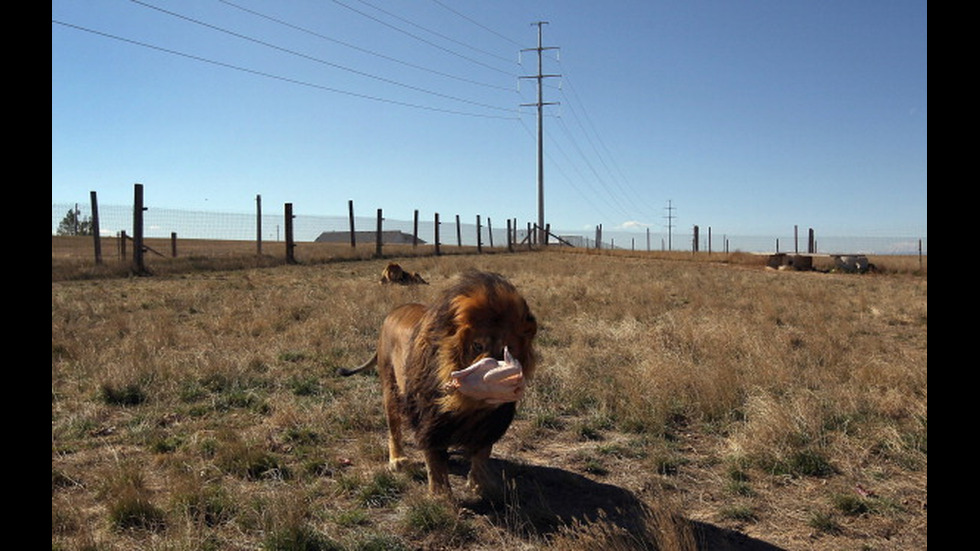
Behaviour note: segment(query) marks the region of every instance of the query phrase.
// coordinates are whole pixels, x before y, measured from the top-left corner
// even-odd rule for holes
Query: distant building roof
[[[400,231],[382,231],[381,238],[383,244],[413,244],[413,236]],[[320,234],[315,240],[315,242],[330,243],[350,243],[350,231],[328,231]],[[376,243],[376,232],[372,231],[354,231],[355,243]],[[427,244],[424,240],[418,238],[418,244]]]

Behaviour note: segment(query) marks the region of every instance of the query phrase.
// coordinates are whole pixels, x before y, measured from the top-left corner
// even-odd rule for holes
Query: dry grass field
[[[79,260],[52,258],[52,549],[65,550],[591,550],[595,549],[846,550],[925,550],[927,534],[927,277],[915,258],[876,258],[877,274],[770,271],[746,254],[695,262],[690,255],[548,252],[338,259],[292,265],[251,266],[149,258],[154,277],[121,277],[117,266],[92,270]],[[539,321],[539,370],[520,403],[516,422],[494,450],[494,466],[508,482],[505,498],[492,503],[465,492],[463,459],[453,458],[454,505],[428,498],[421,457],[408,440],[414,467],[396,475],[386,472],[386,429],[376,373],[339,377],[337,368],[356,365],[371,355],[380,322],[389,309],[405,301],[426,301],[469,266],[503,273],[523,292]],[[377,278],[390,259],[422,274],[429,286],[380,286]]]

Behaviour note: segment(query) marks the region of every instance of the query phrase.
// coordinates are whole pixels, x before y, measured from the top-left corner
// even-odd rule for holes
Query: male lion
[[[513,420],[516,402],[523,389],[523,377],[533,375],[535,364],[532,342],[537,330],[537,323],[526,302],[513,285],[499,274],[467,271],[430,306],[414,303],[402,305],[391,311],[383,322],[375,355],[357,369],[340,369],[341,374],[349,375],[377,365],[389,431],[389,468],[399,470],[407,460],[403,448],[402,423],[406,419],[414,430],[417,445],[423,452],[428,474],[428,489],[433,495],[451,496],[448,473],[448,448],[463,448],[471,463],[467,481],[470,487],[483,495],[500,493],[499,481],[490,476],[487,466],[493,444],[501,438]],[[460,385],[463,375],[473,373],[479,389],[467,393],[467,382]],[[510,393],[498,394],[498,389],[512,383]],[[503,380],[493,374],[505,372],[516,375]]]

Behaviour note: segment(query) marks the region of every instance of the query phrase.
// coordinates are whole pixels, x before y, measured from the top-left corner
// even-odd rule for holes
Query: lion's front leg
[[[502,485],[500,480],[493,476],[489,467],[489,459],[492,449],[492,445],[489,445],[470,453],[470,470],[467,479],[467,486],[482,496],[490,498],[496,497],[502,495]]]
[[[424,449],[424,457],[427,469],[429,492],[433,495],[438,496],[451,497],[451,492],[449,477],[448,459],[449,457],[448,450],[444,449]]]

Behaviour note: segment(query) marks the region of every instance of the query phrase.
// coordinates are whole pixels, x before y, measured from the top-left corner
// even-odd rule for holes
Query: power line
[[[575,101],[568,101],[569,108],[601,163],[609,173],[613,181],[623,194],[629,196],[630,203],[635,207],[645,211],[649,208],[648,204],[631,184],[625,175],[593,123],[570,78],[566,76],[562,82],[568,84],[568,88],[574,97]],[[589,137],[589,131],[584,127],[579,119],[577,111],[573,108],[573,104],[578,104],[585,121],[604,152],[604,156]],[[566,96],[563,87],[559,89],[565,99],[572,99]],[[615,171],[613,171],[605,161],[607,156]],[[620,180],[624,182],[620,186]],[[644,215],[650,215],[646,211]],[[648,205],[642,208],[644,204]]]
[[[580,180],[586,183],[592,190],[591,196],[581,190],[568,175],[562,167],[561,163],[554,161],[549,155],[549,160],[551,160],[551,166],[557,170],[580,196],[585,199],[588,205],[593,208],[602,219],[612,219],[609,215],[600,208],[596,201],[597,196],[610,208],[617,209],[617,206],[611,204],[606,195],[598,192],[590,183],[591,179],[585,177],[578,165],[572,161],[561,145],[559,141],[555,140],[553,134],[548,134],[549,142],[557,151],[560,156],[564,159],[566,164],[577,174]],[[532,138],[535,136],[521,119],[522,125]]]
[[[343,90],[273,74],[174,50],[69,23],[58,20],[52,19],[52,23],[112,39],[158,51],[250,74],[298,85],[373,101],[431,111],[464,116],[484,118],[512,120],[520,118],[515,116],[509,117],[461,111],[422,105]]]
[[[459,41],[415,23],[395,14],[385,10],[370,3],[365,0],[356,0],[361,3],[407,24],[427,32],[448,41],[470,49],[488,56],[496,58],[510,64],[512,61],[492,53]]]
[[[431,0],[435,3],[450,11],[460,17],[489,32],[517,46],[521,46],[520,43],[491,29],[454,9],[450,7],[438,0]]]
[[[606,192],[606,193],[612,200],[619,212],[625,216],[629,216],[628,210],[621,204],[617,197],[617,193],[614,193],[597,171],[568,129],[561,117],[556,119],[559,123],[559,127],[563,130],[564,134],[569,140],[585,164],[589,169],[596,180]]]
[[[316,37],[363,53],[416,69],[459,81],[490,88],[514,92],[513,88],[478,81],[454,75],[399,59],[349,43],[322,34],[317,32],[247,8],[226,0],[218,0],[222,3],[258,17],[271,21],[278,24]]]
[[[333,2],[365,17],[431,46],[438,49],[489,69],[511,76],[516,76],[516,75],[459,53],[439,45],[431,41],[393,25],[337,0],[333,0]]]
[[[184,20],[214,30],[285,53],[299,57],[358,75],[415,91],[494,110],[513,112],[513,110],[464,99],[396,81],[344,66],[279,46],[257,39],[159,7],[137,0],[129,0],[134,3]]]

